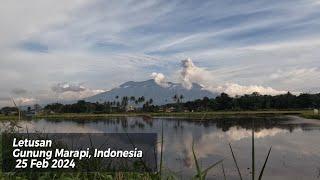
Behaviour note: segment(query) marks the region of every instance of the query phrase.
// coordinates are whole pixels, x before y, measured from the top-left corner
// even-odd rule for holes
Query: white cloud
[[[0,13],[0,20],[2,24],[1,28],[0,39],[0,48],[7,47],[13,45],[19,41],[27,39],[29,37],[31,37],[35,34],[39,33],[52,25],[59,23],[63,23],[70,18],[70,14],[68,14],[84,5],[90,1],[82,0],[72,0],[65,2],[58,2],[54,0],[35,0],[25,1],[9,0],[5,0],[1,2]]]
[[[70,91],[59,94],[57,98],[60,100],[77,100],[92,96],[106,91],[98,89],[96,90],[86,89],[86,90],[78,92],[74,92]]]
[[[250,94],[254,92],[257,92],[264,95],[266,94],[273,95],[282,94],[287,92],[285,91],[279,91],[274,89],[270,87],[265,87],[258,85],[249,85],[247,86],[241,85],[234,83],[228,83],[218,84],[219,80],[218,81],[214,79],[214,75],[210,73],[211,72],[207,70],[196,66],[194,64],[190,58],[187,59],[182,61],[181,79],[184,86],[189,89],[192,87],[192,83],[198,83],[200,84],[206,89],[216,93],[216,92],[221,93],[223,92],[228,94],[232,96],[247,94]]]
[[[56,93],[57,98],[61,100],[74,100],[81,99],[95,95],[99,93],[105,92],[105,90],[97,89],[91,89],[84,86],[80,84],[76,84],[64,82],[65,83],[59,83],[52,86],[52,90],[55,94]]]
[[[36,99],[32,98],[23,97],[19,97],[19,98],[14,99],[18,106],[23,105],[31,105],[35,103],[36,101]]]
[[[49,90],[54,82],[84,82],[93,89],[108,89],[130,80],[145,80],[151,72],[164,72],[168,75],[173,73],[181,59],[187,57],[196,58],[198,63],[206,69],[189,66],[188,73],[193,75],[184,76],[183,82],[186,87],[190,87],[190,82],[199,82],[233,92],[230,88],[245,92],[264,87],[272,87],[276,89],[307,91],[319,81],[317,73],[319,66],[319,28],[318,1],[279,1],[272,3],[266,0],[242,3],[236,1],[231,8],[227,1],[212,1],[190,2],[174,1],[167,2],[155,0],[137,1],[70,0],[66,2],[61,2],[53,0],[33,0],[28,1],[6,0],[1,2],[0,20],[2,24],[0,32],[0,79],[1,83],[0,92],[0,97],[10,97],[12,90],[17,84],[28,91],[25,97],[50,98],[55,98],[52,92],[40,95],[36,93],[40,90]],[[316,68],[310,72],[315,76],[308,75],[307,72],[291,76],[296,80],[283,79],[293,69],[311,69]],[[48,49],[45,51],[32,51],[24,47],[24,43],[34,43]],[[0,106],[6,105],[6,101],[0,100]],[[267,88],[261,91],[269,92],[274,91]],[[196,74],[206,74],[202,78]],[[165,77],[170,80],[173,76]]]
[[[64,82],[65,83],[59,83],[53,86],[52,85],[52,90],[55,92],[59,93],[70,92],[78,92],[85,91],[86,89],[85,87],[79,84],[72,84]]]
[[[290,84],[294,87],[295,83],[301,83],[301,81],[306,81],[310,80],[314,78],[320,77],[320,72],[319,68],[315,67],[311,67],[313,68],[298,68],[284,69],[280,69],[270,75],[270,79],[272,80],[279,81],[282,83]]]

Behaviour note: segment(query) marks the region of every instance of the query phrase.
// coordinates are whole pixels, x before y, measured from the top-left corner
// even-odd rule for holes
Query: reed
[[[252,121],[252,128],[251,145],[251,169],[252,167],[251,178],[253,180],[255,180],[255,138],[254,133],[255,128],[254,125],[254,121]],[[272,145],[269,149],[269,150],[266,157],[262,168],[259,174],[258,180],[261,180],[263,176],[264,171],[269,158],[272,147]],[[234,162],[236,166],[240,180],[242,180],[242,177],[239,166],[238,165],[234,152],[232,148],[231,143],[229,143],[229,145],[233,159]]]
[[[232,148],[231,143],[229,143],[229,145],[233,159],[234,162],[236,166],[237,170],[240,180],[242,180],[242,176],[240,170],[235,156]]]
[[[197,173],[194,177],[194,179],[205,180],[208,172],[214,167],[223,162],[223,159],[218,161],[215,163],[206,168],[207,169],[202,170],[198,162],[198,161],[194,148],[194,141],[192,144],[192,151],[196,167]]]

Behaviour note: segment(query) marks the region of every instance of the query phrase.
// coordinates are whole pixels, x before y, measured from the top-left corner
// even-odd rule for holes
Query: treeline
[[[261,95],[258,93],[254,93],[247,95],[232,97],[225,93],[223,93],[215,98],[210,99],[205,97],[205,98],[193,101],[187,102],[182,105],[183,109],[186,109],[190,111],[219,110],[248,110],[271,109],[301,109],[316,108],[320,108],[320,94],[305,94],[295,95],[288,92],[288,93],[280,95],[273,96],[269,95]]]
[[[112,113],[133,111],[134,112],[154,112],[165,111],[169,112],[176,111],[174,112],[191,111],[206,111],[229,110],[252,110],[275,109],[301,109],[320,108],[320,94],[306,94],[294,95],[289,92],[285,94],[273,96],[269,95],[260,95],[259,92],[241,96],[232,97],[225,93],[223,93],[214,98],[205,97],[202,99],[198,99],[193,101],[183,102],[183,95],[176,95],[172,97],[173,103],[160,106],[154,105],[152,99],[147,100],[143,97],[136,98],[126,96],[121,98],[117,97],[115,98],[119,101],[106,102],[102,103],[97,102],[93,103],[81,100],[73,104],[62,104],[58,103],[50,104],[44,107],[44,110],[57,113]]]
[[[6,115],[13,115],[18,113],[18,109],[15,107],[7,107],[9,106],[1,108],[0,113]]]
[[[125,96],[121,98],[117,96],[116,96],[114,101],[107,101],[103,103],[97,102],[93,103],[84,101],[85,100],[81,100],[76,103],[72,104],[65,104],[57,103],[49,104],[44,107],[44,110],[48,112],[61,113],[113,113],[133,111],[156,111],[160,107],[153,105],[153,99],[148,99],[147,101],[144,97],[144,96],[136,98],[137,97],[131,96],[132,97]]]

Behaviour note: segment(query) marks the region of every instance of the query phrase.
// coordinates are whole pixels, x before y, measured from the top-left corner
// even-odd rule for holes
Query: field
[[[293,115],[300,116],[305,118],[314,119],[320,119],[320,115],[314,115],[312,110],[261,110],[259,111],[220,111],[198,112],[172,112],[142,113],[130,113],[132,112],[124,113],[100,114],[78,113],[53,114],[47,115],[38,115],[32,118],[61,119],[84,119],[88,120],[93,119],[98,119],[112,117],[138,116],[151,117],[173,117],[191,119],[206,119],[221,118],[230,117],[263,116],[272,116]],[[0,115],[0,120],[9,120],[18,119],[18,116],[8,116]]]

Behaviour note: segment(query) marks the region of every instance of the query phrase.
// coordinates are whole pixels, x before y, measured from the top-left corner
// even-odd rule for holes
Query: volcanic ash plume
[[[161,73],[159,73],[153,72],[151,75],[155,82],[162,87],[168,87],[168,85],[164,75]]]
[[[265,87],[257,85],[252,85],[246,86],[233,83],[217,84],[217,82],[211,77],[214,77],[211,72],[203,68],[198,67],[194,64],[190,58],[181,61],[182,69],[180,75],[181,82],[185,88],[189,89],[192,88],[192,83],[197,83],[201,85],[207,90],[211,91],[215,93],[221,93],[223,92],[228,94],[232,96],[247,94],[250,94],[254,92],[257,92],[264,95],[266,94],[270,95],[274,95],[286,93],[286,91],[279,91],[274,89],[270,87]]]
[[[185,88],[190,89],[192,88],[192,82],[200,84],[204,83],[206,84],[208,83],[205,83],[205,79],[206,75],[207,77],[209,76],[209,72],[204,69],[198,67],[194,65],[194,64],[190,58],[189,58],[185,60],[182,60],[181,64],[182,68],[181,73],[181,78],[182,84]]]

